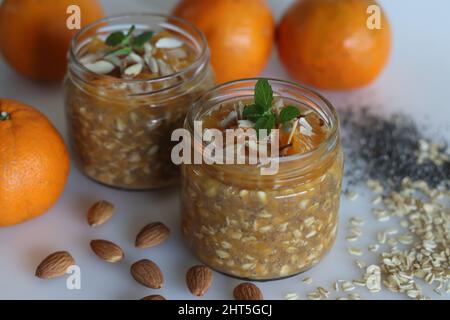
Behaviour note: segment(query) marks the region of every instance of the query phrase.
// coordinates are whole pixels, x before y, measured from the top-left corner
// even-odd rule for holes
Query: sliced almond
[[[52,254],[47,257],[41,262],[37,268],[35,273],[36,277],[43,279],[51,279],[63,276],[65,275],[69,267],[75,265],[75,261],[73,257],[66,251],[59,251],[61,252],[56,252]]]
[[[168,239],[170,232],[169,228],[164,225],[163,223],[159,222],[154,222],[156,223],[151,223],[145,226],[138,234],[135,242],[135,246],[139,248],[148,248],[156,246]]]
[[[238,124],[239,128],[253,128],[255,124],[253,121],[247,120],[238,120]]]
[[[124,74],[127,76],[134,77],[138,75],[142,72],[143,68],[143,64],[138,63],[133,65],[132,65],[128,67],[124,70]]]
[[[115,263],[120,261],[124,258],[124,254],[122,249],[117,245],[112,242],[104,240],[92,240],[90,244],[91,248],[96,255],[100,258],[106,261],[111,263]]]
[[[94,63],[99,58],[97,54],[90,53],[90,54],[85,55],[80,58],[79,61],[81,63],[84,65]]]
[[[154,54],[156,50],[155,49],[149,42],[148,42],[144,44],[145,55],[150,55],[150,56]]]
[[[175,57],[179,59],[186,59],[187,57],[187,52],[181,48],[176,48],[178,49],[171,50],[167,52],[169,55]]]
[[[138,64],[142,64],[144,63],[143,58],[139,55],[133,52],[129,55],[130,60]]]
[[[159,301],[166,300],[166,298],[160,295],[150,295],[148,296],[147,296],[141,299],[141,300],[152,301]]]
[[[207,267],[202,265],[198,265],[193,267],[189,269],[186,275],[186,282],[187,286],[192,294],[199,297],[203,296],[209,289],[212,283],[213,278],[213,274],[211,269]]]
[[[96,203],[89,209],[87,217],[88,222],[90,226],[95,227],[102,225],[108,221],[112,216],[114,212],[114,205],[106,201],[100,201]]]
[[[263,300],[263,295],[260,289],[255,285],[251,283],[246,282],[239,285],[234,289],[233,294],[235,299],[238,300]]]
[[[155,45],[157,47],[155,48],[164,49],[173,49],[181,47],[183,44],[183,42],[182,41],[175,38],[172,38],[166,37],[158,40]]]
[[[147,259],[143,259],[135,263],[131,267],[131,274],[136,281],[141,284],[147,287],[154,289],[158,289],[162,288],[164,282],[164,278],[162,273],[160,269],[154,262]]]
[[[92,72],[99,74],[108,74],[112,72],[115,68],[114,64],[108,61],[104,60],[100,60],[96,62],[84,64],[85,67]]]
[[[157,59],[157,62],[159,67],[160,73],[162,76],[166,76],[170,75],[174,73],[174,71],[171,66],[161,59]]]
[[[159,73],[159,66],[155,58],[149,55],[145,55],[144,60],[145,58],[145,61],[152,73],[157,74]]]
[[[122,69],[125,62],[118,57],[114,55],[110,55],[104,58],[104,60],[105,60],[112,63],[113,64],[117,67]]]

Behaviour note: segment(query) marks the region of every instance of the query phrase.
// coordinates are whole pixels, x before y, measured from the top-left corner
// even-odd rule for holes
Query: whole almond
[[[263,295],[260,289],[255,285],[251,283],[246,282],[239,285],[235,288],[233,294],[235,299],[238,300],[263,300]]]
[[[111,263],[115,263],[120,261],[124,258],[124,254],[122,249],[117,245],[112,242],[104,240],[92,240],[90,244],[91,248],[96,255],[102,259],[106,261]]]
[[[106,201],[100,201],[96,203],[89,209],[87,217],[88,222],[90,226],[95,227],[102,225],[108,221],[112,216],[114,212],[114,205]]]
[[[144,259],[134,263],[131,267],[131,274],[136,281],[141,284],[147,287],[154,289],[158,289],[162,288],[164,282],[164,278],[162,273],[159,267],[152,261]]]
[[[199,297],[203,296],[209,289],[212,283],[213,278],[213,274],[210,268],[202,265],[198,265],[193,267],[189,269],[186,275],[186,282],[187,286],[192,294]]]
[[[153,300],[154,301],[159,300],[163,301],[161,300],[166,300],[166,298],[160,295],[151,295],[147,296],[141,299],[141,300],[145,300],[149,301]]]
[[[145,226],[138,234],[135,242],[135,246],[139,248],[148,248],[156,246],[168,239],[170,232],[169,228],[160,222],[154,222],[156,223],[151,223]]]
[[[43,279],[51,279],[63,276],[67,273],[68,268],[76,264],[74,258],[68,252],[64,251],[59,251],[61,252],[56,252],[48,256],[41,262],[37,268],[35,273],[36,277]]]

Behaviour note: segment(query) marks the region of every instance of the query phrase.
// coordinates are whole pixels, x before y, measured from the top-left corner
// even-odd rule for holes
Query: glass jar
[[[331,248],[336,238],[343,166],[343,157],[338,119],[334,107],[320,95],[296,84],[284,81],[270,80],[275,95],[317,113],[329,130],[327,138],[311,151],[279,158],[279,171],[274,175],[261,175],[258,165],[182,164],[182,233],[195,254],[202,262],[218,271],[235,277],[252,280],[269,280],[293,276],[310,268],[319,262]],[[198,100],[187,116],[185,127],[194,136],[194,121],[200,121],[212,108],[234,101],[252,99],[256,78],[224,84],[210,91]],[[205,144],[197,140],[193,142],[194,149]]]
[[[210,66],[210,53],[204,36],[198,29],[184,20],[168,16],[155,14],[137,14],[103,19],[82,29],[73,39],[70,51],[69,70],[65,82],[65,103],[70,137],[79,167],[89,177],[101,183],[114,187],[138,190],[169,186],[179,181],[179,169],[171,161],[170,154],[172,146],[171,135],[174,129],[182,127],[188,109],[196,98],[214,86],[214,76]],[[81,63],[80,58],[82,50],[94,39],[104,39],[113,32],[119,31],[126,32],[133,24],[137,31],[159,31],[172,34],[194,49],[196,53],[195,60],[187,67],[172,74],[151,79],[128,79],[93,73]]]

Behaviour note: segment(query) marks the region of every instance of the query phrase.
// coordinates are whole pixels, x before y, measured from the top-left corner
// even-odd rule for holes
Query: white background
[[[138,299],[148,294],[159,293],[170,299],[193,299],[185,287],[185,271],[191,266],[198,263],[185,246],[179,234],[179,207],[177,190],[148,192],[127,192],[110,189],[94,183],[83,176],[77,168],[73,167],[68,185],[62,198],[50,212],[41,218],[16,227],[0,229],[0,299]],[[450,121],[449,101],[450,87],[450,2],[445,0],[386,0],[381,1],[390,19],[394,34],[394,48],[389,66],[377,81],[365,89],[342,93],[323,93],[339,107],[346,104],[368,103],[387,112],[403,111],[411,114],[431,131],[449,137]],[[349,216],[358,215],[366,220],[363,239],[357,244],[364,248],[375,241],[376,232],[386,228],[394,222],[379,224],[371,216],[367,200],[361,197],[357,202],[353,203],[343,200],[338,240],[331,253],[316,267],[305,274],[287,280],[259,284],[266,298],[282,299],[287,292],[296,292],[302,299],[319,285],[329,289],[332,282],[339,279],[355,279],[361,277],[360,270],[354,264],[354,257],[349,256],[346,251],[345,233]],[[64,116],[63,95],[60,85],[48,86],[27,81],[14,73],[0,59],[0,97],[18,99],[35,106],[44,112],[67,138]],[[46,255],[56,250],[69,250],[75,258],[82,271],[82,290],[67,291],[64,278],[45,282],[34,277],[35,268]],[[143,258],[149,258],[157,262],[165,274],[166,282],[162,291],[152,291],[136,283],[130,276],[129,267],[133,262]],[[140,250],[133,247],[135,235],[143,225],[153,221],[162,221],[171,227],[172,236],[168,242],[156,248]],[[169,12],[175,0],[103,0],[104,5],[108,14],[138,11]],[[90,240],[97,238],[112,240],[123,247],[127,258],[121,263],[112,265],[104,262],[94,256],[89,247]],[[109,223],[98,229],[89,228],[85,218],[87,208],[100,198],[116,203],[117,211],[115,217]],[[216,274],[213,285],[205,299],[231,299],[234,286],[240,281]],[[263,75],[284,79],[288,78],[275,53]],[[385,291],[377,294],[370,294],[364,289],[357,289],[362,297],[368,299],[397,299],[405,297]],[[278,20],[291,1],[287,0],[271,0],[271,5]],[[376,262],[375,255],[366,251],[361,260]],[[300,281],[306,276],[312,277],[315,284],[308,286]],[[434,299],[440,298],[430,290],[426,292]]]

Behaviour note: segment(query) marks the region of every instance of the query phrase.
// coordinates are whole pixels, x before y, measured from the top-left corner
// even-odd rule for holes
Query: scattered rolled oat
[[[357,293],[352,293],[348,295],[348,300],[361,300],[361,298],[359,294]]]
[[[361,269],[365,269],[367,266],[368,265],[364,262],[360,260],[355,260],[355,262],[358,267],[359,268]]]
[[[354,290],[355,288],[355,287],[352,282],[348,281],[344,281],[341,285],[342,289],[344,292],[348,292]]]
[[[352,255],[359,256],[363,255],[363,253],[361,249],[352,247],[348,247],[348,250],[347,248],[348,253]]]
[[[303,283],[308,284],[312,284],[313,280],[311,277],[305,277],[302,281]]]
[[[351,192],[347,192],[346,194],[347,198],[351,201],[356,201],[358,199],[359,195],[358,193],[350,191]]]
[[[288,293],[285,295],[285,299],[288,300],[298,300],[299,296],[298,298],[298,294],[294,293]]]
[[[352,217],[351,219],[350,217],[350,224],[356,227],[359,227],[364,225],[364,220],[361,219],[356,217]]]
[[[317,290],[323,297],[328,298],[328,297],[330,293],[329,291],[322,287],[318,287]]]
[[[336,281],[332,283],[334,284],[332,285],[334,290],[337,292],[339,292],[339,283]]]
[[[356,286],[365,287],[366,285],[366,281],[362,280],[353,280],[352,283]]]
[[[307,298],[310,300],[322,300],[324,297],[319,292],[315,291],[311,293],[309,293],[307,294]]]
[[[350,242],[354,242],[358,240],[360,238],[356,235],[348,235],[346,238],[346,240]]]

